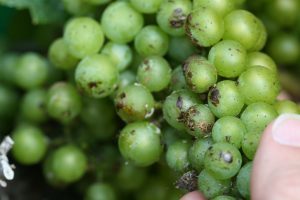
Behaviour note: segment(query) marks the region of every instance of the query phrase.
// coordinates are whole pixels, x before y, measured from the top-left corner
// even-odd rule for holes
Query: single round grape
[[[278,114],[281,115],[279,114],[290,113],[299,114],[300,112],[299,108],[297,104],[290,100],[280,100],[282,101],[277,101],[274,105],[275,108]]]
[[[193,0],[193,8],[194,10],[202,7],[206,7],[210,9],[212,9],[216,12],[220,14],[220,16],[224,16],[233,10],[237,7],[237,1],[233,0]]]
[[[100,50],[103,45],[104,41],[104,34],[102,28],[99,23],[94,20],[94,19],[87,17],[77,17],[68,22],[66,26],[64,31],[63,38],[70,54],[77,58],[83,59],[86,56],[91,55],[96,53]]]
[[[225,142],[229,143],[233,145],[237,148],[239,149],[241,146],[244,136],[246,133],[246,128],[242,121],[239,118],[230,116],[226,116],[221,118],[217,120],[213,127],[212,132],[212,138],[215,143],[221,142]]]
[[[125,44],[119,44],[111,42],[108,42],[103,48],[101,52],[103,55],[107,55],[113,62],[115,66],[116,65],[119,71],[122,71],[129,67],[129,66],[132,61],[132,52],[129,46]]]
[[[217,71],[215,67],[208,61],[204,58],[203,57],[194,55],[188,58],[183,65],[183,70],[187,84],[192,91],[196,93],[203,93],[209,90],[210,87],[214,85],[217,81]]]
[[[118,143],[120,151],[123,157],[128,160],[133,162],[137,166],[145,167],[150,165],[158,161],[162,152],[161,138],[161,134],[160,129],[153,124],[152,123],[140,121],[141,122],[136,122],[129,124],[124,128],[123,128],[119,137]]]
[[[246,65],[248,68],[254,66],[260,66],[265,67],[272,71],[276,73],[277,71],[277,66],[274,60],[268,55],[264,53],[260,52],[252,52],[248,54],[247,57]]]
[[[168,96],[165,100],[164,104],[163,105],[163,116],[164,118],[170,125],[178,130],[185,130],[185,126],[181,120],[179,120],[183,113],[187,111],[191,106],[196,105],[201,103],[201,101],[197,95],[187,90],[177,90],[179,91],[175,91]]]
[[[86,156],[82,151],[82,150],[77,147],[73,145],[64,145],[55,150],[53,153],[52,167],[54,176],[55,177],[62,182],[67,184],[75,182],[82,178],[82,177],[85,173],[87,169],[87,160]]]
[[[264,46],[266,42],[267,36],[266,30],[263,24],[258,18],[248,11],[244,10],[234,10],[227,15],[224,20],[224,25],[225,29],[223,39],[228,40],[233,40],[239,42],[245,48],[249,51],[256,51],[261,50]]]
[[[198,138],[200,138],[207,137],[211,132],[213,125],[215,121],[215,118],[213,114],[210,110],[207,105],[199,104],[192,106],[182,113],[181,114],[178,119],[179,121],[184,123],[186,131],[190,134]]]
[[[118,91],[129,85],[131,85],[135,83],[136,81],[136,77],[135,73],[131,72],[133,71],[127,70],[122,72],[121,71],[119,78],[119,83],[117,89]]]
[[[98,5],[102,5],[110,3],[112,0],[84,0],[82,1],[88,3],[86,4]]]
[[[189,141],[183,140],[179,140],[170,145],[167,150],[166,155],[166,161],[169,167],[173,170],[179,172],[185,172],[190,166],[188,158],[188,152],[191,145]]]
[[[266,68],[258,66],[253,66],[241,74],[238,80],[238,88],[241,94],[244,98],[246,104],[248,105],[255,102],[264,102],[272,104],[276,99],[280,91],[280,85],[277,74],[273,72]]]
[[[171,79],[169,87],[171,91],[174,91],[182,89],[187,89],[187,86],[185,78],[182,67],[180,66],[176,67],[172,72]]]
[[[96,98],[102,98],[108,96],[113,93],[117,86],[119,74],[117,68],[108,57],[102,54],[96,54],[89,56],[85,57],[78,65],[75,72],[75,78],[78,88],[83,91],[90,96]]]
[[[209,61],[213,63],[217,70],[218,74],[219,75],[223,77],[230,78],[234,78],[239,76],[246,68],[247,51],[246,50],[241,44],[235,41],[231,40],[223,40],[212,47],[209,53],[208,57]]]
[[[206,170],[202,170],[198,177],[198,188],[201,193],[204,194],[205,197],[210,199],[223,194],[224,193],[228,192],[231,186],[231,182],[229,179],[225,180],[219,180],[215,178]]]
[[[252,162],[249,162],[243,166],[237,176],[236,182],[239,193],[245,198],[248,199],[250,199],[250,182],[252,166]]]
[[[194,43],[201,47],[209,47],[215,44],[220,41],[223,36],[224,30],[224,22],[222,18],[219,14],[219,13],[207,7],[201,7],[197,9],[192,11],[187,18],[186,25],[186,32],[189,37],[192,41]]]
[[[161,3],[164,1],[162,0],[130,0],[130,2],[135,9],[142,13],[148,13],[146,14],[155,13],[159,10]]]
[[[242,163],[242,157],[239,151],[234,145],[227,143],[216,143],[210,147],[207,151],[205,155],[204,162],[205,168],[211,175],[217,179],[221,180],[225,180],[230,178],[236,175],[239,171],[241,167]]]
[[[88,4],[82,0],[62,0],[63,6],[65,10],[69,13],[73,15],[79,16],[83,15],[87,15],[93,12],[94,10],[94,9],[93,5],[89,4]]]
[[[174,0],[172,1],[163,1],[158,12],[157,11],[156,19],[157,23],[163,31],[173,36],[183,36],[185,32],[184,30],[184,26],[188,15],[191,11],[192,9],[192,4],[190,0]]]
[[[140,65],[137,72],[137,80],[146,87],[152,92],[157,92],[167,88],[171,80],[171,75],[172,71],[170,66],[168,62],[163,57],[157,56],[151,56],[145,58]]]
[[[29,52],[24,54],[20,57],[18,62],[15,68],[15,75],[14,79],[17,85],[23,89],[28,90],[40,87],[46,83],[48,76],[48,66],[46,60],[38,54]]]
[[[146,26],[139,32],[135,38],[134,42],[134,46],[136,50],[140,55],[144,57],[147,56],[153,56],[151,55],[159,56],[163,56],[167,53],[169,46],[169,38],[167,34],[161,30],[158,26],[153,25],[149,25],[147,26]]]
[[[274,106],[268,104],[263,102],[258,102],[256,103],[250,104],[243,112],[241,115],[241,119],[244,124],[245,124],[247,131],[250,131],[261,132],[266,128],[269,123],[275,119],[278,115]]]
[[[47,111],[46,107],[47,95],[47,91],[43,89],[37,89],[29,91],[25,95],[21,103],[21,112],[23,117],[29,121],[38,123],[45,122],[47,119]]]
[[[43,163],[43,174],[47,183],[51,186],[56,187],[62,187],[66,185],[60,181],[53,172],[53,152],[50,152],[46,157]]]
[[[212,199],[213,200],[237,200],[233,197],[231,196],[227,196],[221,195],[223,196],[218,196]]]
[[[212,87],[209,92],[208,97],[208,105],[211,110],[218,118],[226,116],[237,116],[241,111],[244,105],[244,98],[239,91],[235,81],[228,80],[224,80],[217,83],[216,86]]]
[[[195,47],[189,39],[190,38],[188,38],[184,36],[178,37],[174,36],[170,38],[170,42],[167,55],[174,60],[180,63],[183,63],[185,60],[196,52],[196,48]]]
[[[249,160],[253,160],[257,149],[260,141],[261,136],[261,132],[250,131],[245,134],[242,143],[242,150],[245,155]]]
[[[94,183],[88,187],[85,194],[84,200],[116,200],[117,198],[116,194],[112,186],[108,184],[104,183]]]
[[[15,70],[20,56],[16,54],[10,53],[6,54],[0,55],[0,82],[7,85],[13,85],[14,83]]]
[[[47,139],[42,130],[37,127],[30,125],[25,124],[27,125],[21,125],[14,130],[12,134],[12,138],[14,141],[14,145],[12,151],[14,158],[20,163],[24,165],[31,165],[39,163],[42,160],[46,153],[47,149],[48,143]]]
[[[105,34],[107,38],[114,42],[119,43],[127,43],[133,40],[134,38],[142,28],[144,24],[144,20],[142,15],[134,9],[132,7],[129,2],[123,1],[119,1],[110,4],[104,11],[102,15],[101,22]]]
[[[5,85],[1,84],[0,85],[0,121],[7,118],[9,119],[14,116],[18,108],[18,102],[19,96],[17,92],[11,88]]]
[[[64,70],[69,70],[74,69],[78,62],[78,59],[69,53],[68,47],[67,46],[62,38],[58,38],[52,43],[49,49],[48,55],[49,59],[53,65],[58,68]]]
[[[65,124],[66,123],[68,123],[76,117],[80,112],[82,107],[81,98],[76,90],[71,84],[63,82],[58,82],[51,87],[48,92],[47,95],[46,105],[48,113],[50,116]]]
[[[191,166],[199,172],[204,168],[204,159],[206,151],[213,145],[213,142],[211,138],[206,138],[202,139],[199,139],[195,140],[193,144],[190,148],[188,154],[189,164],[190,162]]]
[[[119,90],[114,100],[117,113],[121,118],[123,120],[126,122],[130,122],[142,120],[150,118],[154,112],[154,108],[155,102],[153,97],[151,93],[147,88],[142,85],[138,84],[133,84],[135,85],[129,85]]]

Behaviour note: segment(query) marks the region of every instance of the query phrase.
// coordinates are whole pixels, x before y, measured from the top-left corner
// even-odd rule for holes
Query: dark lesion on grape
[[[185,26],[185,31],[187,35],[190,39],[193,44],[199,47],[201,47],[201,45],[200,45],[198,40],[194,37],[193,36],[192,31],[191,33],[191,28],[197,28],[190,23],[191,19],[192,21],[192,16],[193,15],[189,14],[186,21]]]
[[[123,99],[127,96],[126,95],[123,91],[120,95],[120,98]]]
[[[221,96],[220,97],[220,93],[218,89],[216,88],[218,87],[212,87],[210,93],[210,97],[209,97],[211,101],[211,103],[215,106],[217,106],[219,104],[219,100]]]
[[[177,99],[176,103],[176,107],[180,109],[181,110],[183,105],[183,101],[181,96],[180,95]]]
[[[88,86],[90,89],[98,87],[98,85],[101,85],[103,83],[100,81],[96,82],[90,82],[89,81]]]
[[[182,12],[184,11],[180,8],[176,8],[173,12],[172,16],[170,17],[169,22],[171,26],[171,27],[175,28],[179,28],[183,27],[184,23],[185,25],[186,17],[187,17],[185,13]]]
[[[190,192],[193,191],[197,190],[198,186],[197,181],[197,172],[194,170],[184,173],[175,183],[175,187],[178,189],[182,189]]]

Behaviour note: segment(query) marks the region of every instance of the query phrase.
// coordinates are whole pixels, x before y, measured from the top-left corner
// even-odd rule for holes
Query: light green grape
[[[148,13],[146,14],[154,13],[158,11],[163,0],[130,0],[130,2],[135,9],[142,13]]]

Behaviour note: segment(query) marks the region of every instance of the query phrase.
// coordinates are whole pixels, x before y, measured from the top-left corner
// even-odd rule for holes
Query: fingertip
[[[193,191],[193,192],[188,193],[181,198],[180,200],[205,200],[205,198],[201,193],[197,191]]]

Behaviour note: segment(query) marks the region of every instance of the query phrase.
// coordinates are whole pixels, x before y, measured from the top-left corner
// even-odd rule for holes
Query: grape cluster
[[[244,0],[129,0],[123,1],[99,0],[63,0],[64,7],[73,17],[66,22],[61,37],[52,42],[48,50],[47,58],[37,53],[29,52],[21,54],[8,53],[0,57],[0,130],[11,131],[15,144],[12,153],[17,162],[27,166],[42,163],[45,178],[50,185],[61,188],[77,183],[79,190],[84,192],[86,200],[99,200],[130,199],[145,200],[178,199],[186,191],[199,190],[209,199],[219,200],[250,199],[249,183],[252,163],[262,133],[266,126],[281,113],[300,113],[298,105],[289,100],[276,100],[281,88],[276,64],[270,56],[262,52],[267,40],[267,31],[262,21],[253,14],[243,8]],[[271,53],[276,60],[287,57]],[[277,7],[283,0],[270,1]],[[284,0],[292,4],[295,0]],[[286,17],[294,18],[290,12]],[[283,23],[289,22],[278,18]],[[287,3],[288,8],[294,8]],[[277,51],[282,48],[274,47]]]

